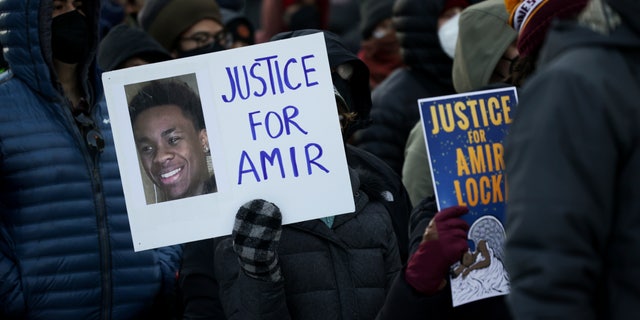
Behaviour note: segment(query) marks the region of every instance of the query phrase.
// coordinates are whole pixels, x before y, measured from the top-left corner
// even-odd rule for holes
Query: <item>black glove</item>
[[[277,282],[282,280],[281,272],[276,251],[278,246],[282,230],[282,218],[280,210],[275,204],[261,199],[257,199],[248,202],[241,206],[236,215],[235,222],[232,234],[233,242],[233,248],[238,256],[239,263],[245,274],[253,278],[265,281]]]

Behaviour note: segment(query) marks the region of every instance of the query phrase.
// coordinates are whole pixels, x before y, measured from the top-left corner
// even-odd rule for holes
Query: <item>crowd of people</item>
[[[640,260],[632,251],[640,245],[640,205],[634,185],[640,177],[640,104],[640,2],[631,0],[82,0],[0,0],[0,313],[0,319],[457,319],[631,319],[640,300],[640,283],[633,271]],[[234,226],[226,236],[134,252],[127,210],[101,78],[101,73],[317,33],[324,34],[355,208],[354,212],[284,225],[279,203],[254,198],[237,209]],[[438,209],[417,99],[514,86],[519,92],[517,111],[504,142],[507,185],[505,261],[511,292],[453,307],[450,277],[465,277],[473,270],[487,267],[487,261],[474,264],[477,255],[490,252],[485,242],[472,254],[467,237],[466,205]],[[218,192],[199,93],[184,76],[144,82],[127,100],[147,204]],[[454,273],[450,266],[463,263]]]

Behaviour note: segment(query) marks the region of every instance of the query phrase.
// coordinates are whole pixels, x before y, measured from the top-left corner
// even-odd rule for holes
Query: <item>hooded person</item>
[[[452,60],[443,50],[438,37],[439,19],[448,17],[447,8],[460,10],[466,1],[450,0],[427,1],[421,0],[397,0],[394,5],[392,19],[402,50],[402,55],[405,66],[397,69],[372,91],[371,125],[355,133],[351,142],[385,161],[400,176],[404,159],[404,149],[409,133],[420,117],[416,102],[418,99],[454,93],[451,76]],[[449,3],[456,3],[452,8]]]
[[[259,317],[265,319],[373,319],[386,296],[386,289],[400,267],[400,257],[391,213],[387,202],[403,200],[402,195],[395,196],[385,185],[385,177],[363,164],[356,168],[348,161],[354,199],[356,206],[355,212],[281,226],[282,214],[276,204],[259,199],[248,202],[238,210],[232,235],[187,244],[179,281],[186,309],[185,317],[248,319]],[[362,63],[339,42],[337,35],[317,30],[302,30],[275,35],[274,40],[318,32],[324,32],[330,64],[335,70],[333,78],[338,84],[351,74],[351,84],[357,83],[367,88],[368,73],[358,67]],[[333,86],[340,116],[357,121],[354,111],[366,114],[367,98],[360,106],[350,90]],[[345,134],[351,124],[344,120],[341,124]],[[351,69],[338,66],[353,64]],[[358,154],[356,159],[364,159],[365,155]]]
[[[0,221],[0,319],[170,319],[181,246],[166,247],[134,253],[131,234],[109,117],[101,88],[95,81],[93,62],[98,41],[99,1],[38,1],[0,0],[0,43],[9,68],[0,78]]]
[[[224,24],[218,3],[212,0],[145,0],[144,4],[137,16],[140,26],[165,48],[175,58],[184,57],[224,50],[230,45],[228,35],[224,29]]]
[[[109,32],[101,41],[98,48],[97,57],[97,63],[101,70],[106,71],[110,71],[139,65],[164,61],[169,60],[172,58],[168,51],[164,48],[148,34],[139,28],[124,24],[120,24],[109,31]]]
[[[515,45],[517,34],[508,24],[509,15],[505,9],[504,0],[487,0],[468,7],[461,12],[459,19],[459,30],[452,70],[452,78],[454,87],[457,93],[461,93],[483,89],[488,89],[490,85],[497,86],[504,86],[508,80],[511,61],[519,55]],[[412,202],[415,206],[426,197],[434,195],[434,191],[424,137],[423,126],[419,121],[412,129],[409,135],[404,153],[405,161],[402,170],[402,179],[410,196]]]
[[[510,309],[516,319],[576,319],[617,320],[635,318],[640,300],[640,279],[636,276],[640,246],[640,204],[638,184],[640,177],[640,156],[638,140],[640,133],[640,19],[640,2],[633,0],[591,0],[575,20],[559,21],[552,24],[540,53],[536,73],[527,80],[520,94],[518,108],[505,143],[505,162],[510,191],[506,211],[505,265],[511,280],[511,291],[508,297]]]

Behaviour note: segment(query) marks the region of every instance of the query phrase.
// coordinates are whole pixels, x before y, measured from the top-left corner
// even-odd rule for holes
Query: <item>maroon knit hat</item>
[[[551,23],[555,19],[563,19],[572,18],[578,15],[584,8],[589,0],[526,0],[522,1],[514,0],[505,0],[505,5],[510,14],[509,22],[514,29],[518,32],[517,48],[521,57],[533,55],[539,51],[543,43]]]

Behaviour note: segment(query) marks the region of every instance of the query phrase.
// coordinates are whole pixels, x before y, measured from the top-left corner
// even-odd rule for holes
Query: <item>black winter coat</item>
[[[569,23],[557,25],[548,36],[546,46],[541,53],[538,71],[524,86],[517,112],[505,144],[505,161],[510,189],[507,210],[506,266],[511,278],[510,307],[518,319],[628,319],[637,317],[640,300],[640,277],[637,271],[640,264],[640,186],[640,21],[640,2],[631,0],[609,0],[623,18],[616,14],[597,19],[597,11],[590,11],[583,26]],[[609,24],[611,28],[607,34],[600,34]]]
[[[200,241],[185,245],[184,261],[179,280],[185,308],[184,319],[324,319],[373,319],[384,302],[387,292],[401,265],[395,234],[389,213],[379,197],[379,192],[367,194],[360,186],[361,182],[366,185],[369,173],[352,174],[356,212],[337,216],[331,228],[318,219],[283,226],[282,236],[278,249],[278,255],[284,282],[272,283],[249,278],[241,271],[229,237],[225,237]]]

